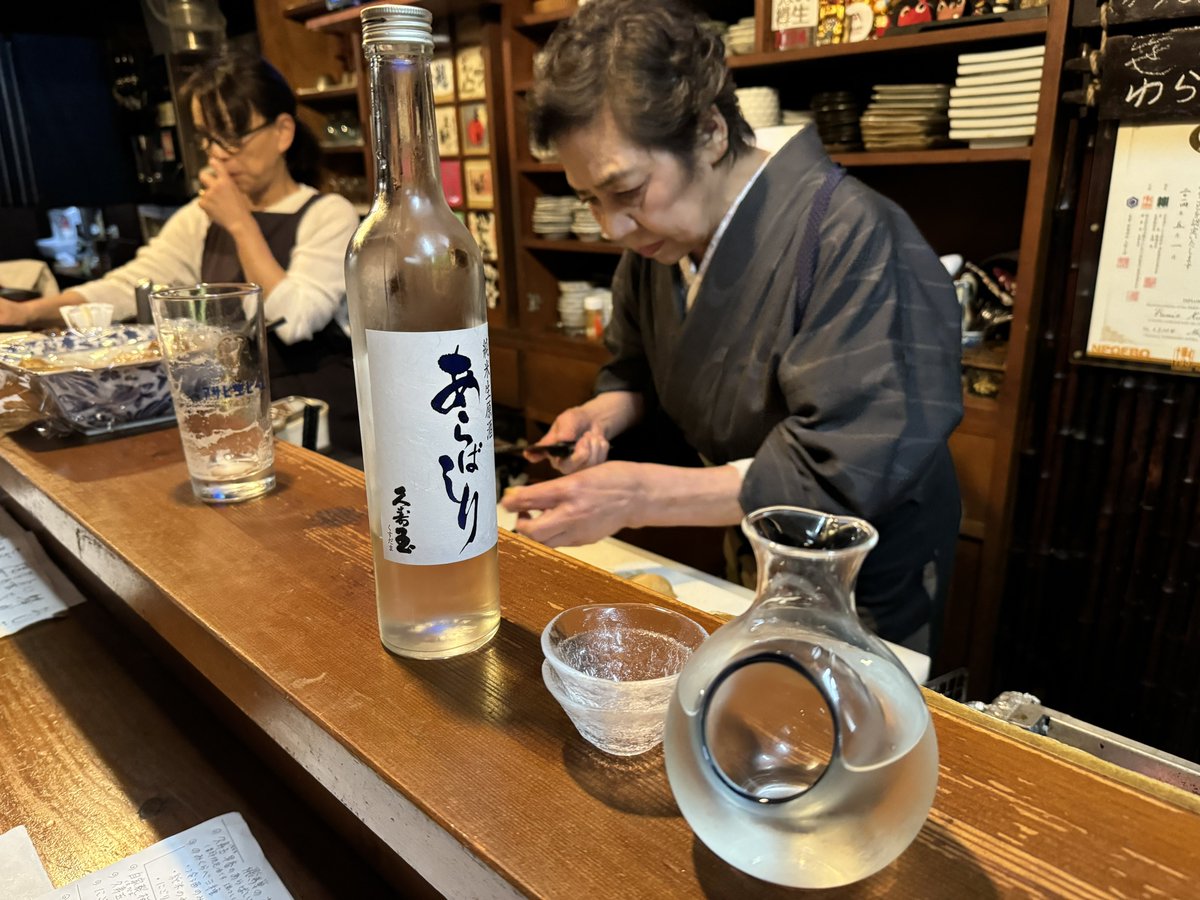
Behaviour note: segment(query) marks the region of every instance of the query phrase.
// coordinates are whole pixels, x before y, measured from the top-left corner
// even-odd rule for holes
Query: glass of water
[[[275,486],[273,436],[271,424],[266,335],[263,317],[261,288],[254,284],[213,284],[161,289],[151,294],[151,305],[174,404],[193,492],[200,500],[210,503],[228,503],[250,499],[266,493]]]

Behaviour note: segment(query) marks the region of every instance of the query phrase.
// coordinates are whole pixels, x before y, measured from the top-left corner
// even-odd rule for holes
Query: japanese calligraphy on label
[[[487,326],[441,332],[366,332],[374,434],[374,508],[385,559],[416,565],[438,565],[469,559],[491,549],[497,542],[496,500],[492,404]]]
[[[818,21],[818,0],[774,0],[772,7],[772,31],[782,31],[795,28],[811,28],[816,26]]]
[[[1119,126],[1087,346],[1089,356],[1168,365],[1180,372],[1200,372],[1200,123],[1144,126],[1124,125]]]

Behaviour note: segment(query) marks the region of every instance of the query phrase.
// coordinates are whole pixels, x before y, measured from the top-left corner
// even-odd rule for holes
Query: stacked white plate
[[[580,241],[598,241],[603,237],[602,229],[588,205],[580,203],[573,214],[571,231]]]
[[[575,196],[543,196],[536,198],[532,221],[532,231],[543,238],[554,240],[565,239],[570,232],[575,211],[580,204]]]
[[[735,91],[743,116],[752,129],[774,126],[780,124],[781,109],[778,93],[773,87],[746,87]]]
[[[585,300],[596,287],[593,283],[586,281],[564,281],[558,283],[560,292],[557,307],[559,315],[560,325],[565,332],[572,333],[582,333],[586,328]]]
[[[726,48],[729,54],[748,54],[754,52],[755,40],[755,21],[754,17],[741,18],[737,23],[730,25],[726,34]]]
[[[947,111],[950,87],[944,84],[880,84],[873,88],[872,101],[860,117],[860,129],[865,150],[925,149],[945,144],[947,140],[948,122]]]
[[[1008,50],[959,55],[957,80],[950,91],[949,108],[950,139],[968,142],[971,148],[1016,147],[1028,145],[1034,133],[1045,49],[1043,44]]]

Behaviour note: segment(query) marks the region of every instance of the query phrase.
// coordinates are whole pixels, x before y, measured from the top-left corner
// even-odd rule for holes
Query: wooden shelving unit
[[[624,249],[620,246],[606,241],[585,241],[573,239],[553,240],[534,238],[524,238],[521,245],[529,250],[575,253],[621,255]]]
[[[939,253],[956,252],[978,262],[998,252],[1017,250],[1020,286],[1001,387],[995,398],[964,395],[964,421],[951,439],[964,496],[964,523],[941,670],[968,664],[974,678],[986,675],[1000,598],[1011,515],[1019,431],[1026,406],[1030,333],[1039,305],[1052,201],[1064,128],[1058,109],[1069,5],[1059,0],[1025,18],[971,22],[859,43],[779,51],[771,49],[770,0],[753,0],[758,25],[755,52],[728,59],[738,85],[768,84],[778,88],[786,108],[804,108],[813,92],[837,86],[867,95],[874,84],[952,80],[960,53],[1046,43],[1036,134],[1030,147],[978,150],[956,147],[917,151],[839,153],[833,158],[871,186],[902,204]],[[568,241],[541,241],[530,229],[533,205],[537,195],[570,193],[561,165],[537,161],[530,155],[524,117],[524,95],[532,85],[533,58],[555,26],[575,10],[533,14],[529,0],[515,0],[503,7],[512,199],[509,226],[517,236],[516,293],[521,302],[513,330],[497,338],[517,353],[523,376],[522,405],[531,428],[558,411],[529,378],[553,369],[560,380],[554,398],[564,407],[589,396],[596,363],[594,353],[554,336],[558,280],[602,279],[617,259]],[[711,16],[731,21],[748,14],[748,4],[728,1],[704,6]]]
[[[313,88],[298,88],[295,92],[298,101],[311,106],[340,105],[346,101],[357,102],[358,89],[356,84],[350,84],[321,89]]]

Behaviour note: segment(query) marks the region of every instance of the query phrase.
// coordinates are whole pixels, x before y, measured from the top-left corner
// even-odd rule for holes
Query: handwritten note
[[[22,529],[6,514],[0,513],[0,636],[10,635],[34,623],[64,613],[69,606],[82,602],[83,598],[49,559],[35,537]]]
[[[42,894],[36,900],[291,900],[291,896],[270,865],[241,815],[237,813],[227,813],[164,840],[105,869],[84,877],[69,885]]]

